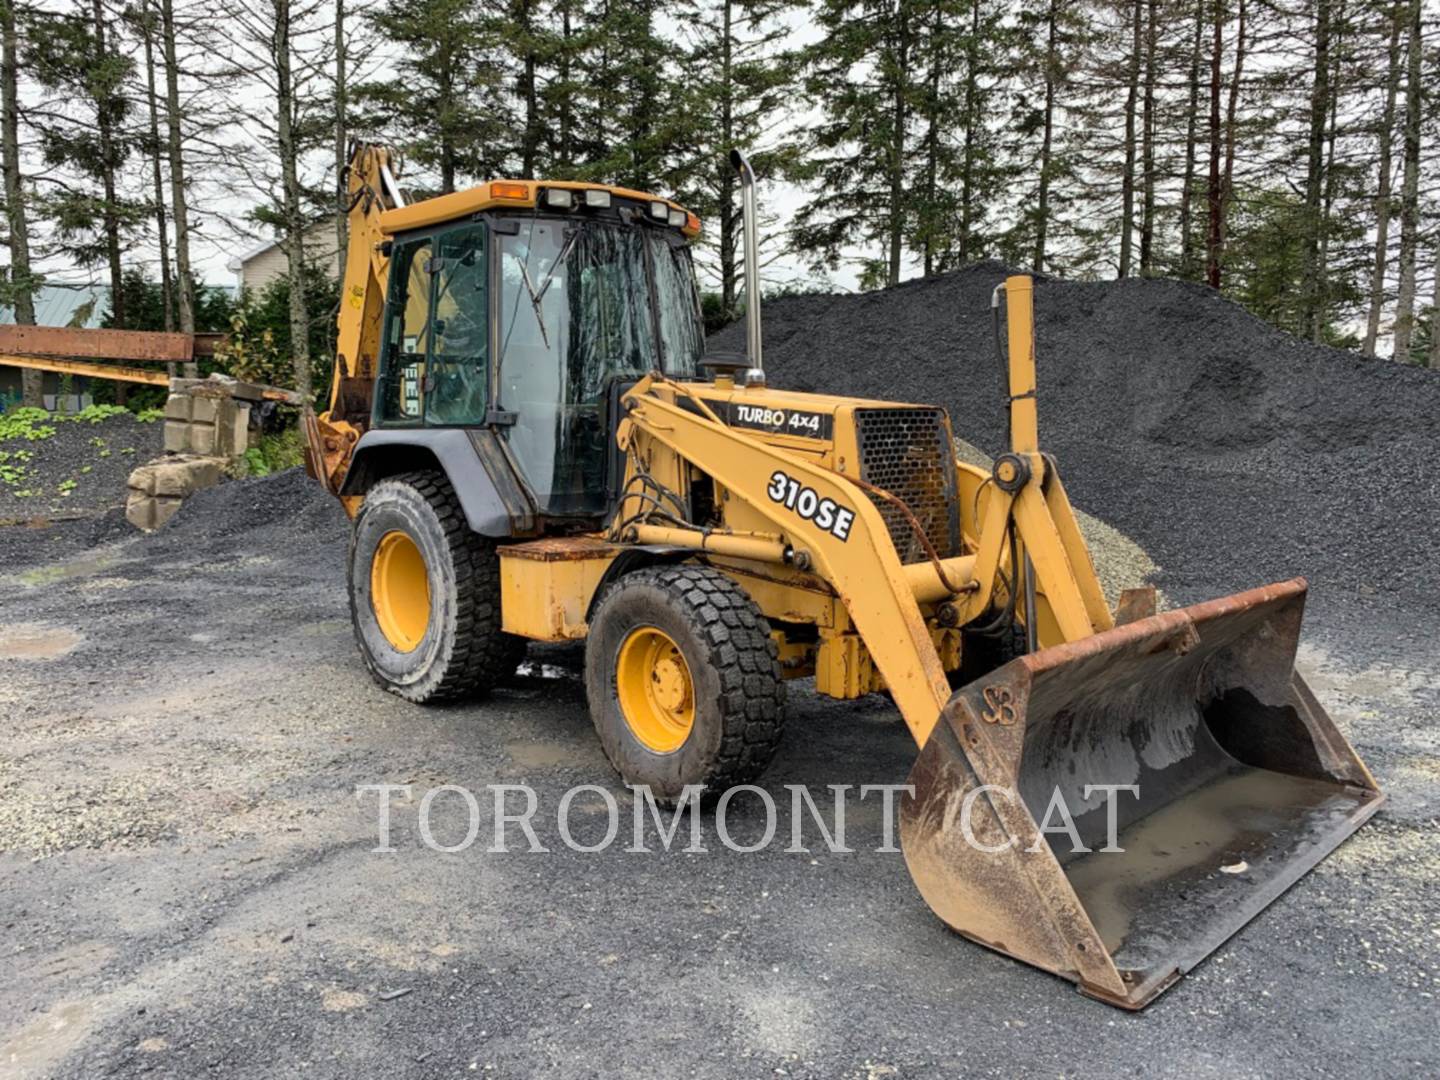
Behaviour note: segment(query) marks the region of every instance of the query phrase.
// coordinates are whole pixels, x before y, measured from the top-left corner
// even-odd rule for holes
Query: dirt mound
[[[1177,599],[1188,600],[1269,580],[1303,574],[1311,579],[1319,604],[1343,596],[1366,602],[1389,596],[1439,607],[1440,577],[1422,543],[1440,512],[1440,379],[1435,372],[1368,360],[1346,351],[1314,346],[1277,331],[1203,286],[1163,279],[1079,284],[1040,278],[1036,294],[1041,442],[1056,454],[1076,502],[1137,540],[1164,569],[1159,580]],[[991,327],[990,294],[1008,271],[988,262],[943,277],[867,294],[786,298],[765,305],[766,356],[771,386],[944,404],[959,435],[993,453],[1003,440],[1003,398]],[[736,324],[712,338],[716,347],[743,348],[743,327]]]

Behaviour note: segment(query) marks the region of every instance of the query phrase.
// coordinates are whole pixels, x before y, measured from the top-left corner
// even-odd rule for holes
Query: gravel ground
[[[0,439],[0,455],[11,455],[0,462],[20,470],[18,475],[0,484],[0,523],[60,517],[89,516],[124,503],[128,474],[138,465],[161,453],[164,427],[160,421],[139,422],[130,414],[112,416],[97,422],[60,418],[49,423],[55,434],[43,439]],[[17,452],[30,455],[27,461],[14,456]]]
[[[574,650],[537,650],[534,667],[481,703],[419,710],[373,688],[354,653],[343,594],[344,520],[297,473],[214,488],[160,531],[54,557],[53,530],[4,530],[13,565],[0,596],[0,695],[8,721],[0,767],[0,874],[7,976],[0,976],[0,1059],[14,1076],[270,1076],[636,1075],[864,1077],[945,1075],[1249,1077],[1435,1074],[1440,1061],[1432,1030],[1440,952],[1433,881],[1438,870],[1437,646],[1403,647],[1387,624],[1309,630],[1304,670],[1392,796],[1380,817],[1145,1013],[1126,1015],[1079,996],[1068,984],[990,953],[949,934],[916,897],[900,856],[883,854],[876,804],[849,803],[849,853],[726,853],[705,823],[706,854],[577,854],[560,846],[553,809],[571,784],[614,782],[589,723]],[[784,799],[783,784],[902,782],[914,750],[887,702],[829,703],[795,683],[787,738],[765,784]],[[481,793],[480,844],[464,854],[438,855],[419,842],[415,802],[395,802],[393,853],[376,853],[375,803],[354,793],[361,783],[459,784]],[[540,792],[542,854],[483,852],[494,821],[482,785],[525,782]],[[435,839],[454,844],[465,831],[459,802],[436,802]],[[576,839],[595,840],[604,822],[577,804]],[[737,839],[759,833],[759,814],[741,802]]]
[[[1062,336],[1043,314],[1090,290],[1094,319],[1119,343],[1145,324],[1129,286],[1041,286],[1042,436],[1060,454],[1075,500],[1138,541],[1110,540],[1128,570],[1148,568],[1182,602],[1304,570],[1317,581],[1301,669],[1390,796],[1376,819],[1143,1014],[1124,1014],[1081,997],[1067,984],[951,935],[918,899],[899,855],[883,853],[877,804],[849,803],[850,854],[724,851],[706,819],[707,853],[578,854],[559,844],[553,808],[572,784],[614,782],[589,723],[575,649],[533,650],[531,667],[482,702],[422,711],[374,689],[353,649],[344,597],[344,518],[297,471],[205,491],[152,536],[118,532],[115,517],[0,531],[0,691],[9,725],[0,752],[0,886],[8,976],[0,976],[0,1058],[15,1076],[551,1075],[1241,1077],[1440,1074],[1433,1019],[1440,966],[1440,733],[1440,645],[1426,632],[1437,598],[1414,552],[1433,532],[1433,490],[1417,484],[1422,465],[1392,464],[1411,480],[1405,504],[1378,476],[1392,455],[1430,461],[1434,416],[1399,403],[1389,434],[1344,429],[1331,442],[1279,430],[1286,367],[1301,350],[1364,380],[1380,369],[1278,340],[1260,380],[1219,415],[1185,405],[1197,376],[1148,339],[1159,397],[1145,405],[1139,361],[1104,367],[1093,334]],[[766,787],[902,782],[914,755],[910,738],[887,701],[829,702],[792,683],[790,725]],[[462,785],[480,793],[480,843],[465,853],[437,854],[419,842],[416,803],[396,800],[392,852],[377,854],[374,800],[354,793],[365,784]],[[910,336],[941,333],[951,357],[958,337],[929,288],[983,295],[975,327],[988,323],[988,270],[847,302],[908,326],[874,355],[922,356]],[[905,396],[946,401],[962,435],[992,449],[999,433],[990,346],[976,328],[978,400],[956,401],[959,361],[929,359],[929,379]],[[482,785],[525,782],[539,792],[541,854],[484,852],[494,819]],[[810,299],[770,306],[772,383],[796,386],[811,337],[829,334]],[[1197,304],[1190,344],[1219,354],[1234,308],[1151,282],[1157,326]],[[1255,445],[1210,446],[1226,423],[1260,400],[1272,422]],[[435,802],[434,837],[453,844],[466,830],[457,796]],[[1334,434],[1311,382],[1294,379],[1307,425]],[[576,839],[596,839],[604,824],[594,797],[577,802]],[[842,391],[853,352],[826,338],[836,358],[818,387]],[[753,804],[739,803],[737,839],[760,831]],[[1401,371],[1399,387],[1422,405],[1430,383]],[[1066,423],[1060,399],[1069,393],[1090,402]],[[1084,370],[1107,384],[1086,392]]]

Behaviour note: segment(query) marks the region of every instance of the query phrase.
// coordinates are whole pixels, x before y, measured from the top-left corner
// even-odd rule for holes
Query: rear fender
[[[389,476],[419,469],[437,469],[446,475],[474,532],[488,537],[505,538],[535,535],[538,521],[532,501],[514,473],[495,433],[487,429],[385,429],[366,432],[358,441],[338,496],[361,496],[377,482]]]

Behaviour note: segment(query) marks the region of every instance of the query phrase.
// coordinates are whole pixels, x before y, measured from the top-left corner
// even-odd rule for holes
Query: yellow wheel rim
[[[427,572],[423,556],[412,538],[403,531],[393,530],[383,535],[376,547],[371,566],[371,603],[379,628],[391,646],[400,652],[411,652],[421,643],[428,627],[430,611],[430,595]]]
[[[646,748],[657,753],[669,753],[681,747],[688,738],[694,722],[694,688],[689,668],[679,648],[667,634],[652,625],[631,630],[619,649],[616,676],[617,694],[622,712],[631,731]]]

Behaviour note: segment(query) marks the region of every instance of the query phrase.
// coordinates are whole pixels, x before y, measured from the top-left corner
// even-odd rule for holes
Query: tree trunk
[[[162,23],[162,43],[166,80],[166,110],[168,151],[171,188],[171,209],[175,235],[176,281],[180,332],[193,334],[195,330],[194,298],[189,245],[189,220],[185,177],[182,117],[179,93],[179,70],[173,0],[159,0]],[[192,360],[184,364],[182,370],[187,378],[198,377],[198,365]]]
[[[941,71],[942,41],[946,32],[940,3],[934,3],[932,9],[933,19],[930,35],[930,64],[927,76],[927,97],[928,111],[925,140],[925,204],[922,236],[923,254],[923,275],[928,278],[935,274],[939,236],[937,212],[941,114]]]
[[[1221,161],[1221,118],[1220,114],[1224,11],[1223,0],[1213,0],[1213,38],[1210,62],[1209,155],[1209,167],[1207,191],[1207,210],[1208,216],[1206,281],[1212,288],[1220,290],[1222,281],[1222,263],[1224,238],[1223,223],[1223,199]]]
[[[308,346],[309,316],[306,302],[304,264],[305,259],[304,226],[297,162],[299,152],[294,129],[295,100],[291,64],[291,0],[271,0],[274,17],[274,55],[277,115],[277,149],[282,171],[282,190],[283,246],[286,254],[289,286],[289,316],[292,359],[296,389],[303,402],[310,402],[313,396]]]
[[[346,176],[348,161],[348,64],[347,46],[344,29],[345,0],[335,0],[335,120],[334,157],[336,173],[337,199],[335,219],[337,275],[343,279],[346,256],[348,225],[347,217],[348,195]]]
[[[1436,256],[1433,266],[1432,295],[1430,334],[1430,345],[1428,363],[1430,368],[1440,370],[1440,243],[1437,243]]]
[[[1319,240],[1316,278],[1318,289],[1317,317],[1311,326],[1311,340],[1316,344],[1321,344],[1329,321],[1330,291],[1329,277],[1330,225],[1337,186],[1336,149],[1338,122],[1338,104],[1346,15],[1345,0],[1335,0],[1336,6],[1333,19],[1332,68],[1329,83],[1325,156],[1323,169],[1324,187],[1318,224]]]
[[[521,153],[521,170],[524,177],[529,178],[534,177],[537,169],[540,134],[540,122],[536,79],[537,60],[533,35],[532,0],[518,0],[516,11],[516,23],[520,33],[522,69],[517,89],[524,106],[524,116]]]
[[[1392,152],[1395,114],[1401,66],[1400,33],[1409,7],[1404,0],[1396,0],[1391,9],[1391,24],[1387,55],[1387,75],[1385,97],[1378,136],[1378,187],[1375,201],[1376,233],[1374,261],[1371,277],[1367,325],[1362,350],[1366,356],[1374,357],[1385,295],[1385,272],[1388,259],[1389,230],[1391,215]]]
[[[735,172],[725,161],[718,163],[719,177],[719,247],[722,311],[727,319],[735,316],[738,285],[737,256],[737,226],[739,214],[737,210]],[[721,125],[723,149],[734,146],[733,84],[732,75],[734,56],[734,0],[724,0],[722,14],[721,71],[722,78]]]
[[[172,332],[175,328],[174,295],[162,166],[164,147],[160,137],[157,87],[154,62],[154,17],[148,0],[142,0],[140,23],[142,30],[147,93],[148,117],[153,195],[160,270],[164,330]],[[172,378],[176,375],[176,364],[169,365],[169,373]]]
[[[1188,105],[1186,119],[1185,160],[1180,198],[1179,225],[1181,236],[1180,276],[1186,280],[1195,276],[1195,247],[1193,233],[1193,192],[1196,171],[1200,73],[1200,64],[1204,34],[1205,0],[1197,0],[1196,4],[1188,80]]]
[[[565,0],[561,7],[562,29],[562,43],[559,55],[558,78],[562,88],[558,108],[558,165],[563,175],[570,175],[574,169],[574,155],[572,145],[572,106],[570,85],[573,41],[572,15],[569,0]]]
[[[1418,192],[1422,102],[1421,71],[1421,0],[1411,0],[1407,49],[1406,111],[1403,138],[1404,169],[1401,194],[1400,277],[1394,333],[1393,359],[1407,363],[1415,322],[1416,263],[1419,217]]]
[[[18,62],[18,39],[12,0],[0,0],[0,147],[3,151],[4,186],[10,246],[10,283],[15,322],[19,325],[35,325],[35,316],[28,227],[19,145]],[[43,404],[43,372],[22,367],[22,404],[40,408]]]
[[[1331,14],[1331,0],[1317,0],[1315,11],[1313,77],[1309,111],[1309,131],[1307,147],[1307,175],[1305,187],[1305,232],[1302,271],[1302,333],[1316,338],[1323,318],[1319,262],[1320,254],[1325,135],[1329,101]]]
[[[905,136],[908,117],[906,104],[909,79],[909,47],[908,7],[901,3],[897,17],[895,51],[896,64],[892,108],[892,129],[888,168],[889,176],[889,200],[887,285],[893,286],[899,283],[900,275],[905,212],[904,201]]]
[[[1133,8],[1131,48],[1127,78],[1127,95],[1124,113],[1124,164],[1122,176],[1122,209],[1118,277],[1129,277],[1132,258],[1137,147],[1136,134],[1136,117],[1141,67],[1143,0],[1130,0]]]
[[[439,117],[447,118],[454,113],[457,94],[455,86],[457,59],[448,47],[442,45],[435,60],[437,93],[436,110]],[[456,189],[458,152],[451,120],[443,118],[439,125],[439,148],[440,194],[453,193]]]
[[[1147,0],[1144,67],[1145,71],[1142,110],[1142,150],[1141,155],[1142,195],[1139,266],[1141,275],[1146,277],[1153,271],[1156,198],[1155,151],[1156,120],[1157,42],[1157,0]]]
[[[115,172],[117,165],[114,137],[113,98],[97,96],[95,100],[98,144],[104,205],[102,215],[110,283],[110,302],[111,320],[117,328],[128,328],[125,304]],[[106,38],[107,17],[101,0],[92,0],[92,12],[96,64],[105,64],[107,47]]]
[[[1045,57],[1045,87],[1042,141],[1041,145],[1039,187],[1037,200],[1036,239],[1032,267],[1036,273],[1044,272],[1047,239],[1049,191],[1050,186],[1055,96],[1057,24],[1061,0],[1050,0],[1047,15],[1047,45]]]
[[[1234,168],[1238,123],[1238,104],[1247,50],[1246,34],[1247,28],[1247,15],[1246,0],[1239,0],[1237,8],[1237,30],[1234,67],[1228,90],[1225,125],[1225,153],[1221,187],[1220,232],[1222,250],[1228,236],[1228,211],[1234,195]]]
[[[966,69],[964,99],[964,138],[961,179],[960,222],[957,257],[962,266],[972,259],[972,225],[974,198],[974,170],[975,144],[978,128],[978,42],[981,0],[972,0],[970,36],[966,46]]]

